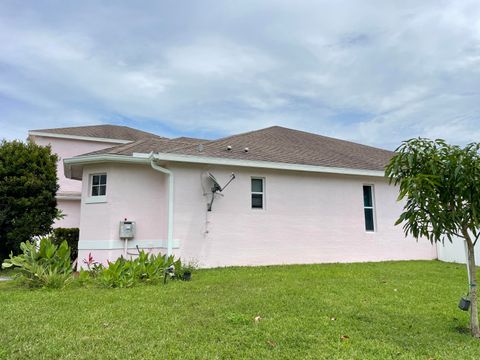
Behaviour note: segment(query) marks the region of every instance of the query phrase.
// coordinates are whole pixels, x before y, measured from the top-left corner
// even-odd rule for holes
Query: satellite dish
[[[220,192],[221,192],[235,179],[235,175],[233,172],[228,182],[222,187],[219,183],[214,176],[214,175],[209,172],[208,177],[212,180],[213,184],[212,188],[211,189],[212,193],[212,197],[210,202],[208,205],[208,211],[211,211],[213,202],[215,197],[215,193]]]
[[[209,177],[212,181],[213,182],[212,193],[219,192],[221,192],[223,190],[221,186],[218,182],[214,176],[214,175],[209,172],[208,175]]]

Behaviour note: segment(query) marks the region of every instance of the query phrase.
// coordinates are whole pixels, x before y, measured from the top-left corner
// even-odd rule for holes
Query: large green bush
[[[59,288],[64,286],[71,278],[72,269],[70,258],[70,250],[66,241],[58,245],[53,244],[50,238],[45,237],[40,239],[39,244],[30,241],[19,244],[23,254],[15,255],[11,254],[9,259],[5,260],[2,265],[3,268],[17,268],[16,279],[29,287],[42,287]]]
[[[52,154],[50,147],[42,147],[31,142],[25,143],[17,141],[8,142],[4,140],[0,143],[0,261],[8,256],[12,251],[14,255],[20,253],[20,243],[30,241],[33,237],[46,235],[50,232],[54,220],[59,217],[59,213],[55,196],[58,189],[56,170],[57,155]]]

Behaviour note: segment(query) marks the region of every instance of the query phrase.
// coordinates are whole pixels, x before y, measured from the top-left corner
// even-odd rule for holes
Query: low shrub
[[[64,241],[66,241],[70,249],[70,256],[72,263],[78,256],[78,250],[79,232],[79,228],[55,228],[52,232],[50,237],[54,244],[59,245]]]
[[[122,257],[118,258],[115,262],[109,262],[108,266],[94,272],[92,271],[92,278],[97,278],[102,285],[106,287],[130,287],[140,282],[151,283],[157,283],[165,280],[166,277],[174,279],[182,279],[182,277],[176,276],[177,272],[182,274],[182,264],[180,259],[175,260],[174,256],[156,255],[147,253],[141,249],[137,258],[131,260],[127,260]]]
[[[134,263],[135,273],[136,277],[141,281],[146,281],[146,282],[158,280],[164,278],[165,274],[169,268],[173,265],[173,271],[170,273],[175,274],[181,271],[182,264],[180,259],[175,260],[174,255],[168,256],[159,254],[157,255],[147,253],[141,249],[137,258],[133,260],[130,260]]]
[[[122,256],[114,262],[109,262],[108,267],[103,268],[98,274],[97,278],[102,285],[106,287],[118,288],[129,287],[133,286],[135,283],[135,271],[133,267],[133,262],[125,260]]]
[[[82,286],[89,284],[98,285],[109,288],[128,288],[140,283],[159,283],[168,279],[184,280],[187,272],[191,273],[194,267],[191,263],[183,265],[180,259],[176,259],[172,256],[150,254],[141,250],[135,259],[127,260],[121,257],[105,266],[94,260],[91,254],[82,262],[87,266],[87,270],[81,270],[78,275],[76,284]],[[16,279],[29,287],[61,288],[73,279],[69,247],[66,240],[57,245],[50,237],[40,238],[39,243],[27,242],[21,244],[22,254],[15,256],[11,255],[2,265],[3,268],[17,268]]]
[[[59,245],[54,244],[49,237],[44,237],[39,240],[38,246],[35,242],[24,242],[20,244],[21,254],[14,256],[10,253],[10,258],[5,260],[2,265],[2,268],[17,268],[15,279],[21,283],[29,287],[39,287],[58,288],[62,287],[71,280],[71,275],[72,271],[70,257],[70,248],[65,240]]]

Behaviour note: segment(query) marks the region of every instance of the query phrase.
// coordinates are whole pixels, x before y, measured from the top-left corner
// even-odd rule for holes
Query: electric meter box
[[[136,226],[134,221],[120,221],[119,232],[119,237],[122,239],[133,239],[135,234],[135,228]]]

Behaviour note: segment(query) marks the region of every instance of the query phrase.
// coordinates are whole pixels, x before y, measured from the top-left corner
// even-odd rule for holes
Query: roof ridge
[[[175,140],[182,141],[180,140],[178,139],[186,139],[202,141],[210,141],[207,139],[202,139],[194,137],[186,136],[177,136],[179,137],[171,138],[171,140]]]
[[[206,143],[189,144],[185,144],[185,146],[182,146],[176,147],[167,151],[163,151],[166,153],[170,153],[174,151],[182,150],[187,149],[191,147],[192,148],[198,147],[199,145],[203,145],[209,142],[204,142]],[[173,138],[172,140],[174,140]]]
[[[202,145],[206,146],[230,139],[234,139],[243,136],[258,132],[262,132],[268,130],[277,128],[307,135],[321,138],[336,142],[341,142],[354,145],[377,150],[380,150],[392,153],[392,151],[385,149],[355,142],[348,140],[341,139],[301,130],[294,129],[282,126],[277,125],[273,125],[268,127],[249,131],[243,133],[237,134],[232,135],[217,139],[207,141],[202,143]],[[191,148],[193,149],[200,144],[194,144],[183,147],[174,148],[165,152],[172,152],[178,150],[185,150]]]
[[[257,132],[266,131],[264,130],[272,129],[276,127],[280,127],[279,128],[281,127],[279,126],[273,125],[275,126],[271,126],[264,128],[253,130],[241,133],[228,136],[214,140],[208,142],[210,142],[223,141],[228,139],[246,135],[251,134]]]
[[[238,134],[231,135],[213,140],[209,140],[205,142],[202,143],[203,146],[205,146],[221,141],[246,135],[253,133],[262,131],[273,128],[277,127],[279,126],[270,126],[270,127],[253,130]],[[165,151],[169,153],[178,150],[183,150],[185,149],[198,147],[199,144],[192,144],[194,145],[189,145],[185,147],[182,147],[171,149],[169,151]]]
[[[390,150],[389,150],[360,143],[355,142],[350,140],[347,140],[339,138],[335,138],[331,136],[328,136],[310,132],[302,130],[294,129],[281,126],[273,126],[271,128],[275,128],[285,129],[291,131],[308,135],[312,135],[326,139],[332,140],[338,142],[338,141],[353,144],[359,146],[367,147],[372,149],[381,150],[389,152],[394,152]]]

